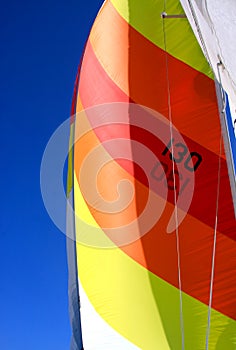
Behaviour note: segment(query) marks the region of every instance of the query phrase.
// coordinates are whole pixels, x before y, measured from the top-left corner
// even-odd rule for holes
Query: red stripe
[[[181,272],[182,288],[184,292],[199,300],[207,305],[209,301],[209,293],[212,259],[214,229],[207,226],[187,215],[184,221],[179,228],[180,247],[181,257]],[[173,206],[167,205],[160,219],[149,233],[145,235],[139,240],[127,246],[120,248],[129,256],[159,277],[178,288],[177,254],[175,234],[170,235],[166,233],[167,224],[173,211]],[[113,196],[116,195],[117,184],[122,180],[127,179],[134,183],[135,187],[135,202],[125,210],[114,214],[100,212],[99,210],[88,205],[91,213],[100,227],[118,227],[128,223],[138,217],[137,212],[140,213],[145,205],[147,197],[150,190],[133,179],[114,161],[109,163],[103,172],[101,171],[96,179],[96,187],[103,197],[109,200],[114,200]],[[215,268],[213,307],[224,314],[236,319],[236,311],[234,307],[236,300],[236,286],[233,282],[235,278],[236,268],[236,244],[224,235],[217,233],[217,240],[216,264]],[[81,166],[87,156],[99,143],[95,132],[90,132],[76,143],[75,154],[75,168],[77,180],[82,189],[85,199],[87,198],[86,191],[91,187],[98,169],[94,169],[94,164],[92,163],[88,172],[82,183],[79,182]],[[101,208],[99,201],[94,199],[97,208]],[[103,128],[104,134],[107,130]]]
[[[196,188],[192,204],[189,213],[211,227],[203,227],[188,216],[180,228],[181,269],[183,286],[183,291],[208,305],[215,216],[216,196],[218,165],[219,157],[214,153],[209,151],[208,145],[213,143],[216,153],[219,148],[220,128],[214,87],[214,83],[202,74],[174,58],[168,55],[171,90],[171,99],[173,122],[181,126],[180,130],[184,134],[188,129],[193,127],[197,134],[201,132],[206,135],[206,148],[186,137],[183,137],[190,150],[200,153],[204,159],[196,174]],[[129,81],[130,97],[125,94],[109,77],[101,66],[94,54],[90,44],[87,46],[81,74],[80,91],[80,97],[85,108],[100,104],[112,102],[126,102],[131,101],[151,107],[164,115],[168,117],[166,74],[166,56],[164,52],[137,34],[134,30],[130,28],[130,47],[129,62]],[[223,235],[218,234],[217,239],[216,263],[215,270],[213,307],[226,315],[236,319],[236,311],[234,307],[236,299],[236,287],[234,282],[236,270],[236,247],[234,242],[236,230],[230,188],[225,160],[222,160],[219,218],[219,228]],[[176,244],[174,235],[164,235],[169,213],[165,214],[152,231],[141,239],[143,251],[148,253],[143,261],[140,257],[138,243],[122,249],[130,256],[161,278],[178,287],[178,283],[176,267]],[[140,141],[154,151],[160,159],[163,147],[164,146],[143,129],[131,128],[131,137]],[[127,129],[109,127],[95,131],[101,142],[107,139],[127,135]],[[142,172],[133,171],[131,165],[124,162],[121,166],[145,184],[145,177]],[[168,200],[173,203],[173,198],[170,193]],[[142,202],[140,190],[136,193]],[[169,163],[168,154],[163,159]],[[103,226],[96,216],[95,220]],[[103,186],[110,186],[109,182]]]
[[[109,2],[102,12],[91,33],[92,46],[96,56],[111,78],[132,100],[150,107],[168,116],[167,103],[167,86],[166,57],[168,57],[168,65],[171,95],[172,114],[172,118],[175,118],[175,125],[181,132],[217,154],[219,150],[219,145],[217,141],[220,135],[220,125],[218,115],[214,82],[210,80],[203,74],[193,69],[187,65],[173,57],[168,55],[129,25]],[[207,137],[202,136],[202,127],[211,132],[211,137]],[[196,55],[201,55],[200,47]],[[162,24],[160,18],[160,22],[157,26]]]
[[[218,174],[219,158],[218,156],[183,135],[182,135],[190,151],[198,152],[203,157],[203,162],[196,174],[196,178],[195,193],[192,204],[190,208],[189,213],[206,224],[214,228],[215,222],[217,178]],[[129,97],[122,92],[107,75],[99,63],[94,54],[90,44],[88,43],[82,67],[79,91],[82,103],[85,108],[95,105],[111,102],[129,102]],[[234,223],[234,213],[229,181],[227,171],[227,166],[226,162],[223,158],[221,161],[221,186],[224,190],[220,192],[219,215],[219,231],[236,241],[236,229]],[[152,150],[160,160],[162,148],[155,147],[157,140],[143,129],[141,134],[133,129],[132,137],[136,138]],[[110,127],[114,129],[111,134],[113,138],[123,136],[128,134],[121,128],[117,128]],[[105,137],[109,137],[109,133],[96,130],[98,136],[103,142]],[[145,177],[140,172],[138,179],[145,184]],[[174,203],[173,195],[169,194],[169,201]],[[133,167],[127,168],[126,162],[126,170],[131,172]],[[162,110],[166,110],[163,103]],[[167,161],[165,156],[162,161]],[[193,96],[189,98],[193,101]]]

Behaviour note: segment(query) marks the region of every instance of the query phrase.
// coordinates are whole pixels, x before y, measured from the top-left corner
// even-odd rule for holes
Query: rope
[[[184,350],[184,331],[183,308],[182,291],[181,270],[180,252],[179,233],[179,229],[178,218],[177,205],[176,182],[174,162],[174,157],[173,134],[173,128],[172,115],[171,100],[171,96],[169,76],[169,64],[167,50],[167,45],[165,25],[165,17],[162,17],[163,31],[164,41],[164,45],[166,61],[166,78],[167,82],[168,104],[168,115],[170,123],[171,148],[172,158],[172,170],[173,174],[174,192],[174,202],[175,206],[174,213],[175,211],[176,233],[176,247],[177,253],[178,275],[179,292],[180,304],[180,324],[181,328],[182,346],[182,350]],[[164,9],[163,13],[166,13],[166,0],[164,0]]]
[[[206,350],[210,349],[209,348],[210,327],[211,325],[211,314],[213,295],[214,276],[215,270],[215,263],[216,251],[217,237],[218,219],[219,205],[220,183],[221,166],[222,146],[222,136],[220,139],[220,151],[219,155],[218,174],[217,190],[216,205],[215,225],[214,228],[214,236],[212,256],[211,278],[210,283],[210,290],[208,310],[208,317],[206,335]],[[193,6],[191,0],[188,0],[188,2],[194,22],[197,29],[198,35],[205,55],[212,69],[213,69],[208,52],[207,48],[205,44],[196,14]],[[219,78],[219,82],[221,90],[221,95],[223,107],[222,113],[225,113],[226,102],[224,92],[222,86],[221,78],[219,68],[219,66],[223,64],[220,61],[217,65],[217,67]]]
[[[212,258],[212,265],[211,272],[210,291],[209,299],[208,312],[208,319],[206,337],[206,350],[210,349],[209,348],[210,327],[211,321],[211,311],[212,307],[213,291],[214,278],[215,266],[216,246],[217,240],[218,217],[219,205],[220,183],[221,166],[222,146],[222,137],[220,137],[220,151],[219,155],[218,172],[217,192],[216,205],[216,214],[215,218],[214,237],[213,247]]]
[[[211,274],[210,287],[210,291],[208,309],[208,318],[206,336],[206,350],[210,349],[209,348],[210,329],[211,321],[211,314],[213,295],[214,276],[215,268],[216,247],[217,239],[218,218],[219,206],[220,183],[221,167],[222,145],[222,136],[220,137],[219,154],[218,170],[217,187],[216,208],[215,222],[214,231],[214,239],[213,243],[212,260]],[[222,66],[222,61],[217,64],[218,75],[218,79],[221,91],[222,107],[221,113],[225,113],[226,107],[226,100],[224,91],[222,86],[221,79],[220,71],[219,67]]]
[[[203,37],[196,14],[193,6],[191,0],[188,0],[188,2],[191,12],[195,25],[197,29],[198,35],[203,49],[205,56],[206,57],[209,64],[212,69],[213,69],[212,66],[206,45],[205,46],[205,42],[203,38]]]
[[[219,206],[220,181],[221,167],[222,143],[222,136],[220,139],[220,149],[218,169],[217,198],[216,196],[216,210],[214,232],[214,236],[212,256],[211,278],[210,285],[210,290],[208,310],[208,316],[206,336],[206,350],[210,349],[209,348],[210,327],[211,323],[211,314],[213,295],[214,276],[215,268],[216,247],[217,241],[218,216]],[[175,207],[176,233],[176,239],[178,262],[178,279],[180,295],[180,319],[182,339],[182,350],[184,350],[184,328],[183,311],[182,288],[181,276],[180,259],[180,245],[179,240],[178,219],[177,206],[176,181],[174,169],[174,160],[172,163],[172,167],[174,183],[174,199]],[[171,99],[171,95],[169,77],[169,68],[167,50],[167,45],[165,25],[165,16],[162,16],[163,20],[164,47],[166,54],[166,73],[168,96],[168,112],[170,123],[170,127],[171,141],[173,138],[173,124],[172,120]],[[191,12],[199,37],[204,53],[212,69],[212,67],[210,59],[207,48],[204,41],[200,28],[196,14],[192,5],[191,0],[188,0],[189,5]],[[219,81],[221,86],[223,107],[223,113],[225,110],[225,97],[223,92],[219,70],[219,66],[218,64]],[[171,146],[171,151],[174,159],[174,147],[172,141]],[[164,9],[163,13],[166,13],[166,0],[164,0]]]

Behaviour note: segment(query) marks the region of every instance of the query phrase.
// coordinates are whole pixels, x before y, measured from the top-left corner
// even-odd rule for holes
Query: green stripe
[[[162,20],[161,14],[164,10],[164,1],[150,0],[110,0],[113,5],[122,17],[134,28],[154,44],[164,50],[165,49],[163,25],[163,20],[165,23],[165,32],[167,48],[168,53],[211,78],[213,78],[213,74],[209,65],[206,60],[194,35],[187,19],[168,19]],[[166,11],[169,14],[183,14],[184,12],[180,3],[176,0],[168,0]]]
[[[179,290],[151,272],[132,259],[118,248],[108,249],[83,245],[78,243],[77,246],[78,266],[80,278],[87,295],[96,310],[104,320],[120,333],[143,350],[165,350],[169,349],[176,350],[181,350],[180,303],[180,295]],[[182,294],[185,344],[185,350],[205,350],[206,334],[208,315],[208,306],[183,292]],[[236,346],[236,322],[230,318],[212,309],[211,314],[211,324],[209,344],[209,350],[233,350]],[[87,242],[85,236],[93,234],[94,242],[100,241],[102,237],[108,239],[91,214],[84,200],[77,182],[75,178],[75,212],[77,241]],[[166,336],[169,346],[165,342],[164,336]],[[95,232],[91,227],[98,227]]]

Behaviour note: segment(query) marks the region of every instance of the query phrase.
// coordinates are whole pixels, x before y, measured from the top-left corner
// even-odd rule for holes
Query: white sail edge
[[[72,328],[72,334],[70,350],[81,350],[83,349],[90,350],[141,350],[114,330],[111,326],[108,325],[96,311],[90,302],[86,294],[78,277],[77,258],[75,235],[75,228],[73,212],[72,207],[73,209],[73,190],[72,190],[67,200],[67,246],[68,268],[68,282],[69,308],[70,320]]]
[[[216,0],[198,0],[194,1],[188,0],[180,0],[180,1],[195,35],[204,53],[207,57],[217,79],[219,80],[219,76],[218,65],[221,60],[222,64],[220,68],[220,78],[224,89],[229,96],[232,120],[233,126],[236,119],[236,50],[236,46],[232,44],[235,39],[230,37],[236,33],[236,2],[231,0],[225,0],[222,6],[222,1]],[[199,32],[195,20],[194,15],[196,15],[197,22],[207,50],[207,53],[206,53],[199,36]],[[234,130],[235,134],[236,137],[236,130]]]
[[[80,290],[81,312],[81,323],[82,327],[83,341],[84,349],[89,350],[136,350],[140,350],[140,348],[136,346],[123,337],[113,329],[110,325],[105,322],[102,318],[96,311],[90,302],[80,282]]]
[[[231,37],[236,31],[236,2],[232,0],[225,0],[223,7],[222,1],[216,0],[180,0],[189,22],[205,56],[212,68],[217,81],[216,86],[222,130],[224,140],[224,144],[227,158],[227,163],[230,181],[235,214],[236,217],[236,151],[235,147],[236,141],[236,51],[236,46],[232,44],[235,40]],[[227,97],[224,95],[226,91]]]

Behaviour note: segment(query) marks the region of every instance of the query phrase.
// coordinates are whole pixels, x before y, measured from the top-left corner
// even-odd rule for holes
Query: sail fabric
[[[70,346],[70,350],[83,350],[82,334],[81,325],[80,302],[80,294],[78,282],[78,275],[76,247],[75,216],[74,218],[74,188],[73,183],[74,179],[73,172],[73,167],[74,147],[73,149],[75,128],[74,119],[73,119],[76,112],[76,105],[77,91],[79,79],[79,75],[77,73],[74,89],[71,111],[71,124],[70,128],[69,149],[68,157],[67,178],[67,187],[66,226],[67,239],[66,242],[67,252],[68,274],[68,299],[69,307],[70,321],[72,328],[72,333]]]
[[[201,0],[195,1],[181,0],[182,5],[187,15],[191,25],[207,59],[209,60],[217,80],[222,85],[223,91],[221,93],[224,101],[226,112],[222,114],[223,133],[231,183],[233,197],[236,198],[236,72],[236,65],[235,60],[236,50],[235,45],[232,45],[236,26],[234,19],[236,15],[236,3],[232,0],[225,1],[223,7],[221,1],[217,0]],[[234,204],[236,214],[236,201]]]
[[[161,18],[161,13],[185,14],[178,0],[107,0],[99,12],[90,34],[83,57],[77,94],[76,115],[71,124],[75,127],[75,139],[73,164],[74,168],[73,189],[75,213],[76,247],[78,278],[81,289],[81,315],[83,346],[85,350],[102,349],[163,349],[187,349],[196,350],[205,349],[208,334],[208,349],[226,350],[236,347],[236,287],[235,283],[236,261],[236,230],[233,203],[224,148],[221,141],[221,128],[213,74],[206,60],[186,18]],[[133,191],[130,201],[123,211],[112,212],[121,181],[128,181]],[[143,235],[141,217],[150,196],[155,204],[151,210],[157,211],[164,207],[158,218]],[[119,245],[111,232],[131,223],[136,239]],[[185,207],[184,199],[190,185],[177,169],[180,164],[194,181],[194,188],[189,208]],[[160,161],[153,164],[147,161],[144,170],[135,165],[137,154],[144,150]],[[177,229],[170,233],[167,228],[175,210],[176,200],[180,202],[180,211],[183,218]],[[162,132],[158,133],[159,128],[168,134],[167,143],[162,142]],[[116,111],[123,111],[122,120],[116,118]],[[165,178],[159,172],[159,163],[163,166]],[[126,198],[131,193],[128,186],[123,194]],[[132,108],[140,117],[137,121]],[[93,243],[93,234],[99,240]],[[147,178],[152,182],[149,188]],[[129,143],[123,144],[124,138]],[[95,188],[99,195],[94,195]]]
[[[222,82],[226,91],[230,94],[234,107],[236,104],[236,99],[235,95],[236,91],[236,65],[235,61],[236,49],[234,44],[233,46],[234,35],[236,28],[236,24],[234,19],[236,15],[236,4],[234,0],[228,0],[224,1],[224,7],[220,0],[196,0],[198,1],[181,0],[182,5],[196,34],[196,38],[199,39],[199,35],[197,32],[196,24],[193,19],[190,7],[193,9],[195,15],[209,55],[210,60],[216,76],[218,76],[217,68],[216,66],[220,59],[223,64],[224,68],[222,71]]]

